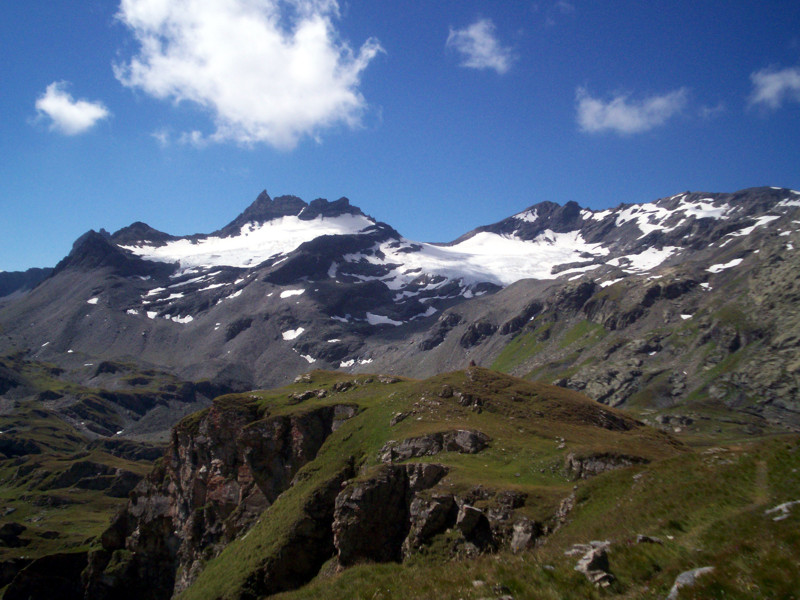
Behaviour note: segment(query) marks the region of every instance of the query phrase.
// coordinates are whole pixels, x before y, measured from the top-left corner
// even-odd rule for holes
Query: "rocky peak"
[[[280,217],[297,215],[309,205],[297,196],[288,195],[280,196],[272,199],[264,189],[258,196],[255,201],[232,221],[218,232],[221,236],[227,236],[238,234],[242,226],[248,223],[264,223]]]
[[[110,237],[113,242],[120,245],[131,245],[145,243],[152,245],[159,245],[171,240],[177,239],[174,236],[158,230],[141,221],[137,221],[128,226],[117,231]]]
[[[90,270],[104,268],[111,268],[121,276],[150,275],[172,271],[172,266],[143,260],[112,243],[107,235],[91,230],[77,239],[69,255],[60,261],[53,271],[54,275],[68,269]]]

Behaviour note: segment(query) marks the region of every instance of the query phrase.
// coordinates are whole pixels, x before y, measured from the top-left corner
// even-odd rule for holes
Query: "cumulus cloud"
[[[493,69],[500,74],[506,73],[510,68],[514,58],[510,48],[502,46],[495,35],[495,27],[491,19],[481,19],[464,29],[456,30],[450,29],[446,44],[447,48],[452,48],[459,52],[462,56],[461,66],[478,69]]]
[[[670,118],[681,111],[686,105],[688,92],[684,87],[663,95],[652,96],[638,101],[630,99],[628,95],[621,94],[607,100],[592,97],[585,88],[578,88],[576,93],[577,103],[577,120],[582,131],[592,133],[610,131],[622,134],[633,134],[647,131],[664,124]]]
[[[133,33],[140,45],[139,52],[128,61],[114,66],[116,77],[127,87],[139,89],[158,99],[191,102],[210,112],[213,117],[216,130],[208,136],[194,130],[184,136],[194,143],[232,141],[246,145],[264,143],[283,149],[292,149],[305,136],[316,137],[321,129],[337,125],[359,127],[367,104],[359,89],[361,73],[382,49],[377,40],[370,38],[356,52],[340,38],[333,22],[340,14],[336,0],[122,0],[117,16]]]
[[[35,106],[39,114],[39,118],[48,118],[51,122],[50,129],[68,135],[77,135],[88,131],[99,121],[109,117],[110,113],[103,103],[98,101],[92,102],[85,100],[75,100],[70,93],[66,91],[69,83],[65,81],[54,82],[47,86],[45,93],[36,100]]]
[[[751,105],[763,105],[771,109],[777,109],[786,101],[800,102],[800,67],[789,67],[779,70],[768,68],[752,73],[750,77],[754,87],[750,100]]]

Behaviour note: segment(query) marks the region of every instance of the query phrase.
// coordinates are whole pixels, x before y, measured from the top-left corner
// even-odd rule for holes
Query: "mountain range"
[[[712,396],[792,426],[800,425],[795,355],[799,335],[794,272],[800,205],[799,192],[778,188],[753,188],[730,194],[685,192],[649,203],[596,211],[569,204],[539,203],[497,223],[476,229],[447,244],[414,243],[343,199],[306,202],[291,195],[272,199],[264,192],[233,221],[213,233],[178,237],[137,222],[112,234],[90,231],[76,240],[71,252],[26,293],[23,285],[0,306],[1,351],[25,352],[25,360],[56,363],[75,382],[90,387],[103,361],[166,371],[186,382],[208,382],[212,389],[242,390],[284,384],[311,368],[370,371],[425,377],[475,361],[523,376],[544,377],[616,406],[643,401],[651,408],[669,408],[712,386]],[[723,379],[711,383],[707,374],[734,354],[736,359]],[[136,433],[136,422],[123,414],[120,428]]]

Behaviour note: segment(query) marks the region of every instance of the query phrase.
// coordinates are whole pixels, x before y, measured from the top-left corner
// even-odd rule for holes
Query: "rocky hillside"
[[[270,392],[218,398],[210,409],[182,421],[175,429],[166,458],[134,492],[128,505],[102,537],[102,548],[91,554],[87,579],[90,598],[168,598],[183,591],[183,597],[257,597],[295,588],[313,578],[326,562],[340,570],[365,561],[407,561],[434,544],[445,544],[452,556],[473,556],[502,549],[526,550],[557,529],[569,505],[572,482],[607,471],[684,453],[681,443],[574,392],[503,376],[484,369],[472,368],[418,382],[383,376],[353,377],[315,371],[288,388]]]
[[[473,367],[423,380],[314,371],[281,389],[219,397],[209,408],[179,422],[164,456],[132,492],[126,506],[86,552],[67,552],[25,565],[11,579],[3,598],[167,599],[322,598],[550,598],[665,597],[675,587],[674,599],[684,587],[697,597],[789,597],[798,585],[796,521],[800,518],[800,439],[786,436],[767,442],[692,449],[671,436],[572,391]]]

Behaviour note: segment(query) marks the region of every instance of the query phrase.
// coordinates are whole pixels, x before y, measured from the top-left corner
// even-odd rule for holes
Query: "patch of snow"
[[[292,289],[288,290],[285,290],[280,293],[280,298],[283,299],[294,296],[298,295],[302,295],[305,291],[305,289]]]
[[[331,316],[330,318],[333,320],[340,321],[338,322],[348,323],[350,322],[349,318],[342,317],[336,316]]]
[[[327,343],[335,343],[341,341],[341,340],[337,338],[335,338],[327,340]]]
[[[387,324],[398,326],[404,324],[400,321],[393,320],[388,317],[367,312],[366,314],[367,322],[372,326]]]
[[[535,209],[531,210],[527,210],[523,212],[517,214],[512,217],[513,218],[524,222],[528,222],[532,223],[536,221],[538,217],[537,211]]]
[[[756,219],[756,223],[749,227],[744,228],[736,232],[733,232],[727,235],[729,236],[735,236],[735,237],[748,235],[757,228],[780,218],[780,216],[770,215],[766,215]]]
[[[787,199],[778,203],[776,206],[781,207],[796,207],[800,206],[800,200],[796,199]],[[793,192],[794,194],[798,194],[798,192]]]
[[[641,205],[633,205],[619,212],[616,221],[618,227],[623,225],[628,222],[633,221],[642,233],[641,238],[654,231],[663,230],[671,230],[662,225],[663,221],[673,214],[670,210],[661,207],[654,204],[645,204]]]
[[[304,355],[300,354],[301,358],[305,359],[309,364],[313,364],[317,360],[309,355]]]
[[[177,293],[173,293],[164,300],[168,301],[176,299],[180,299],[184,297],[184,293],[181,292]]]
[[[700,283],[700,287],[701,287],[706,290],[710,290],[712,289],[710,283],[706,282],[702,282],[704,283]]]
[[[738,266],[743,260],[743,258],[739,258],[731,260],[727,263],[713,265],[706,270],[712,273],[718,273],[724,270]]]
[[[361,365],[369,364],[373,362],[373,359],[371,358],[367,359],[360,359],[356,362]]]
[[[790,250],[790,251],[795,249],[793,244],[790,242],[786,244],[786,250]]]
[[[585,209],[580,213],[582,219],[585,220],[589,219],[596,221],[601,221],[608,216],[612,214],[613,210],[605,210],[596,212],[589,209]]]
[[[409,320],[412,320],[429,317],[433,315],[437,312],[437,309],[432,306],[429,306],[425,312],[416,315],[410,318],[412,319]]]
[[[166,291],[166,288],[161,287],[157,287],[152,289],[147,292],[146,296],[151,296],[160,294],[162,292]]]
[[[431,276],[440,276],[450,280],[461,280],[462,285],[467,286],[482,282],[490,282],[503,287],[522,279],[553,279],[560,275],[551,273],[554,266],[566,263],[587,262],[586,254],[597,257],[608,255],[609,250],[600,245],[586,243],[579,231],[560,233],[546,230],[532,240],[524,240],[514,236],[506,236],[488,232],[481,232],[457,244],[445,246],[423,243],[418,245],[420,249],[412,252],[400,252],[395,242],[388,242],[374,247],[378,252],[348,256],[348,262],[364,261],[377,265],[394,267],[382,280],[391,290],[399,290],[418,279],[421,272]],[[441,281],[427,287],[431,289],[445,285],[447,281]]]
[[[68,350],[67,351],[68,354],[74,353],[74,350],[70,349]]]
[[[185,239],[171,241],[161,246],[136,245],[122,247],[146,259],[161,262],[179,262],[183,271],[202,266],[228,266],[246,268],[256,265],[273,256],[290,252],[302,244],[322,235],[332,235],[355,234],[375,224],[363,215],[346,214],[335,217],[319,216],[311,220],[302,220],[295,216],[286,216],[271,220],[263,224],[249,223],[243,225],[237,235],[226,237],[206,236],[193,241]]]
[[[87,300],[87,304],[95,305],[98,303],[99,299],[98,297],[94,297]]]
[[[178,323],[184,324],[194,321],[193,316],[189,315],[188,315],[184,317],[177,316],[171,318],[172,321]]]
[[[45,347],[50,344],[49,340],[48,342],[43,343],[41,347]]]
[[[623,280],[625,278],[618,278],[616,279],[608,280],[600,283],[599,285],[604,288],[612,285],[618,282]]]
[[[219,287],[223,287],[227,285],[228,284],[222,283],[218,283],[214,284],[211,284],[203,288],[201,288],[197,291],[206,291],[219,288]]]
[[[147,311],[147,317],[151,319],[155,319],[157,315],[157,311]]]
[[[292,330],[288,330],[282,333],[283,339],[287,341],[292,340],[296,338],[302,334],[306,330],[302,327]]]
[[[627,273],[641,272],[650,270],[661,264],[679,249],[676,247],[666,246],[662,249],[651,247],[638,254],[619,257],[608,261],[606,264],[622,268]]]
[[[779,236],[783,237],[788,236],[792,234],[792,231],[787,231],[781,232],[780,231]]]
[[[581,274],[585,273],[586,271],[593,270],[601,266],[601,264],[593,264],[591,265],[567,269],[558,273],[558,276],[562,276],[575,273]],[[569,280],[578,278],[574,277]]]
[[[686,320],[691,319],[693,315],[689,314],[681,314],[680,317],[681,319]]]
[[[705,198],[691,203],[682,201],[681,206],[678,210],[683,210],[687,216],[693,216],[698,219],[705,218],[721,219],[730,211],[730,206],[725,206],[717,207],[710,203],[714,200],[710,198]]]
[[[352,367],[355,363],[355,359],[351,359],[349,360],[340,362],[339,368],[345,368]]]
[[[139,311],[135,309],[128,309],[126,312],[126,314],[135,316],[139,314]]]

